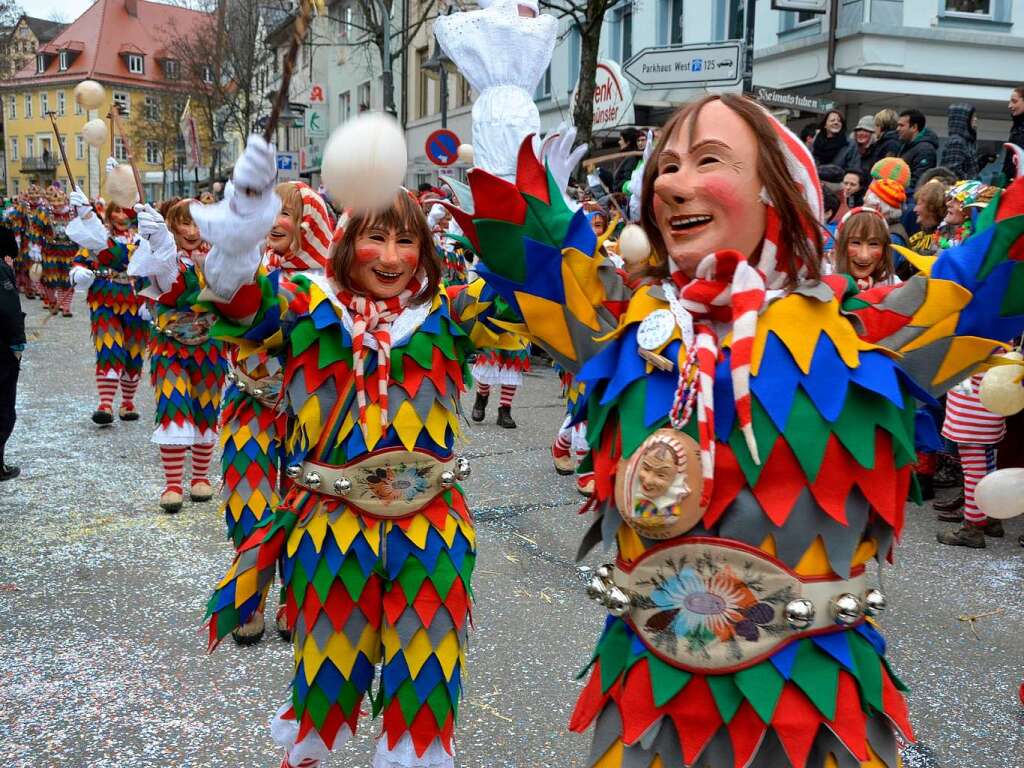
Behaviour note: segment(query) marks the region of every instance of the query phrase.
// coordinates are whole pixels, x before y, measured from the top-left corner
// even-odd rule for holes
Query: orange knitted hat
[[[881,201],[895,208],[899,208],[906,199],[906,192],[904,186],[897,181],[887,178],[877,178],[869,185],[869,191],[874,193]]]

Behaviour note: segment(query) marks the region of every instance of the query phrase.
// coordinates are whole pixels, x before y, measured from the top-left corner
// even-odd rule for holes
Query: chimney
[[[138,0],[124,0],[125,9],[128,14],[133,17],[138,17]]]

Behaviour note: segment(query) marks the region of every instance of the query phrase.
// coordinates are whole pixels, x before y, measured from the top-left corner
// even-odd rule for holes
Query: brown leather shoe
[[[986,548],[985,537],[983,527],[969,524],[964,524],[960,528],[950,531],[941,532],[937,534],[937,539],[939,543],[951,546],[959,546],[973,548]]]

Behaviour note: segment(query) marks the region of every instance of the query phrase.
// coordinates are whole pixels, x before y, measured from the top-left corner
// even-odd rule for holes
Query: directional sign
[[[449,166],[457,161],[457,150],[460,143],[459,137],[452,131],[447,129],[440,129],[431,133],[428,137],[425,144],[425,153],[429,160],[438,166]]]
[[[717,85],[736,85],[742,78],[742,43],[738,41],[728,41],[720,43],[677,45],[643,49],[628,61],[623,68],[624,74],[640,88],[647,89],[682,87],[698,88]]]
[[[295,152],[277,152],[277,167],[279,180],[298,180],[300,171],[299,153]]]
[[[305,131],[308,138],[326,138],[327,134],[327,124],[326,107],[320,106],[311,106],[306,112],[304,116]]]

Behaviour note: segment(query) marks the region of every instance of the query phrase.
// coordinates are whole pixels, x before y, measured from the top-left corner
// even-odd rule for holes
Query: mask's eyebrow
[[[707,139],[704,139],[691,146],[688,152],[693,153],[706,147],[715,147],[731,151],[732,147],[723,141],[716,139],[711,138]]]

